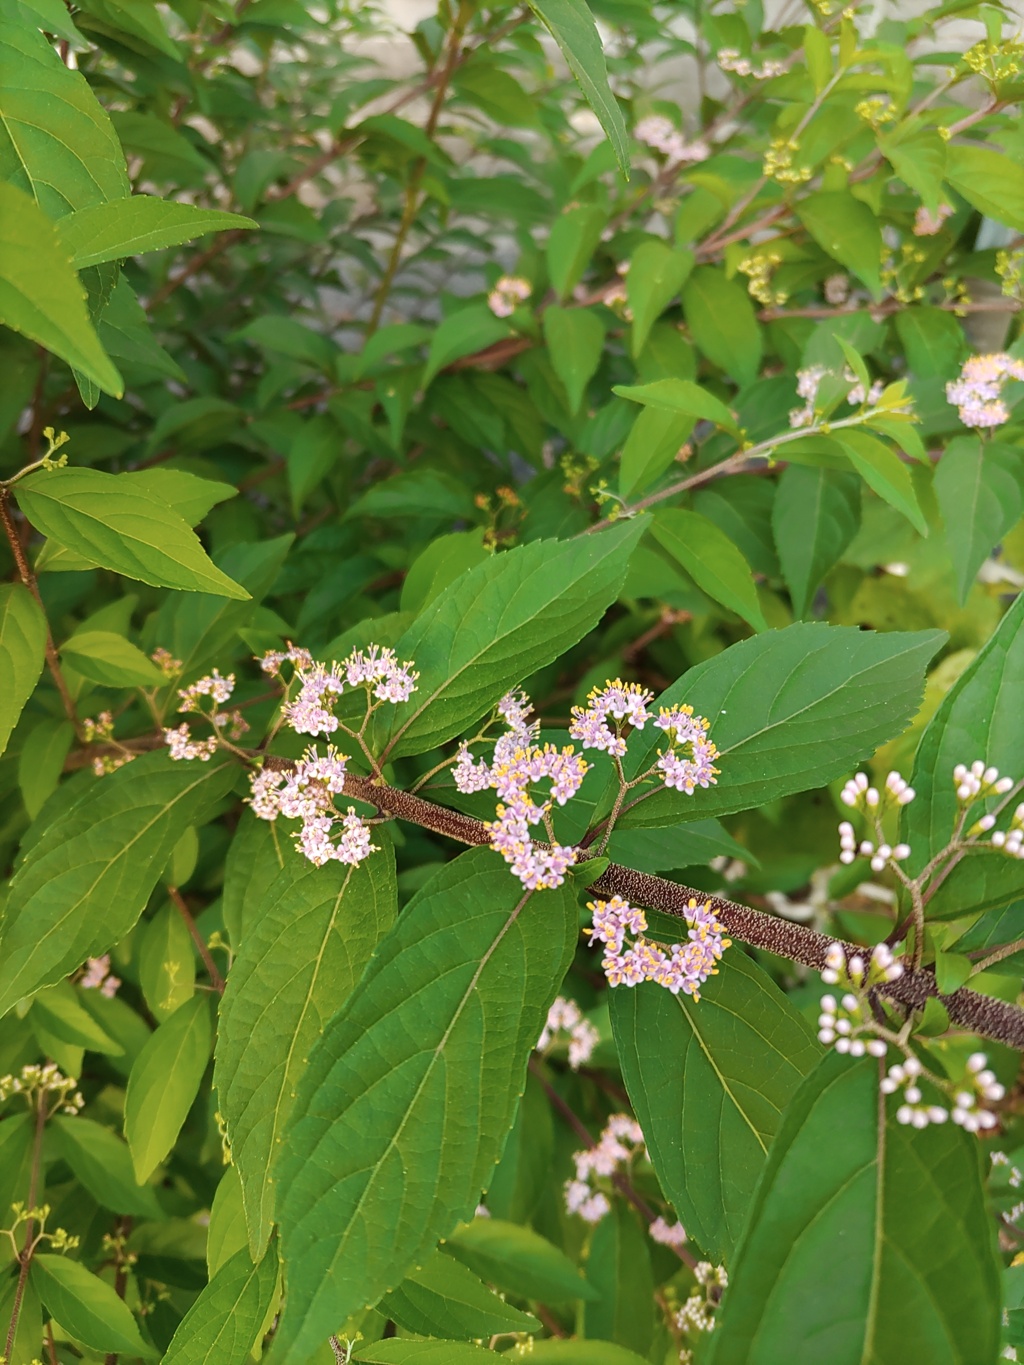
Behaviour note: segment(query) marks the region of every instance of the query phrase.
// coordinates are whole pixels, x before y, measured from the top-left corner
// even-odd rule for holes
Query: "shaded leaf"
[[[112,1287],[77,1262],[65,1256],[36,1252],[30,1268],[30,1279],[49,1313],[78,1340],[95,1351],[124,1353],[130,1356],[156,1357],[160,1354],[142,1338],[131,1312]]]
[[[247,1251],[242,1249],[222,1265],[194,1302],[176,1330],[163,1360],[164,1365],[243,1365],[251,1359],[250,1353],[270,1309],[278,1278],[277,1255],[266,1255],[257,1266],[250,1261]]]
[[[125,1134],[132,1156],[136,1177],[140,1183],[148,1179],[173,1146],[195,1098],[209,1058],[212,1035],[209,1003],[204,995],[196,995],[182,1005],[154,1031],[133,1065],[125,1097]]]
[[[792,599],[794,615],[804,616],[820,582],[834,566],[857,532],[860,523],[861,501],[859,480],[853,475],[818,467],[790,465],[782,472],[772,510],[772,529],[781,567]]]
[[[35,688],[44,667],[47,632],[46,620],[43,611],[28,589],[19,583],[0,585],[0,754],[2,754],[25,705]]]
[[[524,1298],[557,1302],[572,1299],[595,1300],[598,1291],[585,1279],[565,1253],[532,1229],[493,1218],[476,1218],[451,1232],[444,1244],[444,1251],[499,1288]]]
[[[381,1300],[379,1310],[408,1331],[427,1336],[475,1339],[502,1332],[530,1332],[541,1328],[538,1320],[504,1302],[465,1267],[451,1256],[435,1251],[422,1268],[411,1273],[400,1285]]]
[[[654,537],[710,597],[740,615],[757,630],[768,629],[762,613],[750,567],[731,539],[712,521],[700,513],[682,509],[671,509],[656,512],[653,529]]]

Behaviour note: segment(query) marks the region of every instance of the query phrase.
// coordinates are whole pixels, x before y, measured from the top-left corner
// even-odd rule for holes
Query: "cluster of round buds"
[[[286,662],[291,663],[294,668],[312,668],[313,660],[309,651],[303,648],[293,646],[289,641],[289,648],[284,651],[268,651],[261,656],[255,656],[262,672],[267,676],[276,677],[280,675],[282,665]]]
[[[181,703],[178,710],[183,713],[203,711],[202,698],[210,697],[216,706],[224,703],[231,697],[235,686],[235,674],[230,674],[225,678],[215,668],[211,674],[203,677],[179,692]]]
[[[163,731],[165,743],[169,750],[170,758],[177,761],[184,760],[193,760],[208,761],[217,750],[218,744],[216,737],[206,740],[192,740],[190,726],[184,723],[176,728],[167,728]]]
[[[610,1211],[611,1205],[607,1195],[595,1185],[595,1177],[609,1178],[630,1166],[635,1157],[645,1152],[643,1133],[636,1121],[626,1114],[611,1115],[596,1144],[574,1154],[575,1178],[565,1184],[565,1201],[568,1212],[576,1214],[589,1223],[597,1223]]]
[[[105,954],[99,957],[92,957],[87,960],[83,974],[79,979],[78,984],[84,989],[99,989],[102,995],[108,998],[113,998],[121,984],[120,979],[110,973],[110,954]]]
[[[108,742],[113,738],[114,724],[112,713],[108,711],[103,711],[94,718],[85,718],[82,722],[83,739],[86,743],[101,742]]]
[[[903,975],[904,968],[885,943],[876,944],[867,960],[861,953],[855,953],[848,958],[844,946],[836,941],[828,946],[825,957],[826,965],[820,976],[825,984],[842,987],[845,993],[838,999],[829,993],[821,998],[818,1022],[818,1039],[826,1046],[835,1046],[837,1051],[859,1057],[866,1054],[881,1057],[886,1054],[886,1043],[875,1036],[875,1025],[867,998],[870,991]]]
[[[24,1097],[30,1108],[34,1109],[45,1103],[52,1113],[61,1111],[76,1115],[84,1105],[84,1098],[77,1089],[77,1080],[63,1075],[53,1062],[42,1064],[30,1064],[23,1066],[17,1075],[8,1074],[0,1078],[0,1104],[15,1095]]]
[[[708,143],[701,139],[688,142],[684,134],[666,117],[659,115],[650,115],[638,121],[634,129],[636,139],[666,156],[671,164],[692,163],[706,160],[712,153]]]
[[[846,992],[838,1002],[834,996],[827,994],[822,997],[820,1003],[821,1012],[818,1018],[818,1038],[824,1045],[834,1045],[837,1051],[858,1057],[866,1054],[884,1058],[888,1047],[883,1040],[876,1037],[865,1038],[857,1036],[858,1032],[871,1028],[871,1017],[865,1001],[851,992]]]
[[[676,1313],[675,1321],[678,1328],[683,1331],[711,1332],[715,1324],[715,1310],[728,1283],[728,1276],[724,1267],[716,1267],[708,1262],[698,1262],[694,1269],[694,1274],[698,1284],[703,1288],[703,1294],[690,1296]]]
[[[594,688],[588,695],[586,707],[572,707],[569,734],[581,742],[583,747],[605,751],[619,758],[627,751],[622,729],[627,725],[635,729],[643,729],[650,716],[648,706],[654,694],[634,683],[624,683],[619,679],[606,682],[603,688]],[[607,724],[609,716],[615,722],[614,729]]]
[[[1003,384],[1009,379],[1024,381],[1024,361],[1017,360],[1005,352],[973,356],[966,361],[958,378],[946,385],[946,401],[958,407],[958,416],[965,425],[974,428],[992,428],[1009,421],[1009,409],[1001,396]]]
[[[963,764],[957,764],[952,773],[958,801],[966,805],[983,798],[1003,795],[1012,790],[1015,784],[1013,778],[1006,776],[1000,777],[998,769],[993,766],[988,766],[981,760],[976,760],[969,767]]]
[[[721,48],[716,55],[716,60],[721,70],[743,77],[751,77],[756,80],[770,79],[784,74],[786,70],[786,63],[773,59],[766,59],[760,67],[755,66],[749,59],[742,56],[738,48]]]
[[[158,646],[150,655],[151,659],[169,680],[175,677],[182,669],[183,665],[181,660],[177,659],[166,649]]]
[[[677,1248],[685,1244],[687,1237],[684,1226],[678,1220],[672,1225],[663,1217],[659,1215],[650,1224],[648,1230],[652,1240],[659,1244]]]
[[[508,318],[521,303],[525,303],[532,295],[532,285],[523,277],[502,275],[488,295],[488,306],[494,315],[500,318]]]
[[[881,791],[872,786],[866,774],[862,772],[858,773],[845,784],[840,794],[840,800],[849,807],[872,815],[881,814],[888,808],[905,806],[914,800],[916,793],[897,771],[890,771]]]
[[[912,1054],[890,1067],[880,1083],[882,1094],[893,1094],[903,1086],[902,1101],[896,1111],[897,1121],[904,1125],[922,1129],[932,1124],[943,1124],[949,1116],[946,1108],[939,1104],[926,1102],[920,1086],[923,1070],[922,1063]]]
[[[994,1113],[982,1106],[986,1103],[996,1103],[1004,1097],[1005,1089],[997,1080],[993,1072],[987,1068],[987,1056],[982,1053],[974,1053],[967,1059],[967,1081],[971,1088],[964,1087],[955,1093],[955,1102],[950,1112],[951,1120],[970,1132],[994,1128],[999,1120]]]
[[[870,858],[872,871],[881,872],[888,864],[902,862],[911,854],[910,846],[904,843],[893,846],[883,842],[877,846],[870,840],[858,840],[851,823],[844,821],[839,824],[840,844],[840,861],[845,864],[851,864],[858,854]]]
[[[549,1047],[559,1032],[567,1034],[569,1039],[568,1058],[570,1067],[574,1071],[589,1060],[599,1040],[599,1033],[592,1023],[583,1016],[576,1002],[559,996],[550,1007],[544,1027],[536,1045],[537,1051],[542,1051]]]
[[[1016,807],[1008,831],[996,830],[992,832],[989,841],[992,846],[1006,855],[1020,859],[1024,857],[1024,802]],[[984,815],[968,831],[968,835],[976,835],[991,829],[995,822],[994,815]]]
[[[631,987],[650,980],[675,994],[681,993],[700,1000],[700,988],[710,976],[718,973],[717,963],[731,943],[709,904],[700,905],[691,897],[684,913],[689,928],[687,942],[667,945],[646,938],[647,920],[644,911],[615,895],[611,900],[587,903],[593,917],[589,943],[600,941],[604,946],[602,968],[610,985]],[[631,943],[627,938],[627,933],[634,936]]]

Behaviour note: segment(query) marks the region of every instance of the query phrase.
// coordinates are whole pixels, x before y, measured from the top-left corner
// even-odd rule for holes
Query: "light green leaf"
[[[669,509],[656,513],[653,528],[654,537],[708,595],[745,619],[757,630],[768,629],[762,613],[750,567],[731,539],[710,519],[697,512],[681,509]]]
[[[101,954],[126,935],[141,913],[171,853],[186,828],[203,820],[207,811],[231,789],[237,773],[233,763],[175,764],[163,754],[142,756],[103,779],[102,785],[84,788],[76,804],[53,822],[33,845],[11,880],[0,933],[0,1015],[17,1001],[64,977],[89,957]]]
[[[524,1082],[528,1058],[575,947],[578,915],[570,888],[526,894],[491,849],[473,849],[443,867],[411,901],[376,954],[360,984],[312,1052],[286,1132],[278,1177],[283,1196],[278,1211],[286,1273],[286,1298],[275,1346],[281,1365],[304,1365],[310,1350],[352,1313],[395,1286],[436,1243],[472,1212],[503,1147]]]
[[[480,1276],[505,1291],[526,1299],[562,1301],[572,1299],[595,1300],[598,1291],[585,1279],[565,1253],[532,1229],[493,1218],[475,1218],[451,1232],[443,1245],[443,1250],[463,1263]]]
[[[651,1348],[654,1332],[654,1280],[651,1264],[650,1242],[646,1225],[642,1226],[634,1209],[621,1200],[615,1200],[610,1214],[601,1220],[593,1232],[587,1256],[587,1277],[599,1296],[584,1305],[583,1319],[586,1338],[614,1342],[646,1356]]]
[[[577,308],[568,309],[554,304],[545,309],[543,315],[544,336],[552,366],[566,388],[571,413],[575,414],[579,411],[587,386],[597,369],[600,362],[605,340],[605,330],[595,313],[589,309]]]
[[[644,1358],[632,1351],[609,1342],[546,1339],[534,1341],[531,1347],[531,1365],[643,1365]]]
[[[47,1033],[65,1043],[100,1053],[115,1056],[122,1055],[124,1050],[93,1018],[81,1005],[79,994],[68,981],[61,981],[34,996],[30,1012],[33,1025],[41,1021]]]
[[[702,265],[691,274],[682,291],[683,310],[693,341],[706,357],[743,386],[751,383],[757,378],[762,356],[761,330],[748,293],[736,280],[728,279],[721,269]]]
[[[730,1262],[765,1160],[786,1108],[804,1076],[812,1070],[823,1054],[812,1030],[768,976],[737,948],[726,952],[718,973],[702,987],[700,1001],[660,989],[615,990],[610,998],[612,1025],[625,1084],[664,1193],[698,1247],[717,1263]],[[666,1052],[676,1060],[666,1068]]]
[[[33,26],[76,45],[81,43],[82,35],[75,26],[62,0],[0,0],[0,18],[5,23],[17,23]]]
[[[949,690],[922,734],[911,779],[917,799],[903,808],[900,835],[913,849],[906,868],[915,876],[949,841],[959,809],[951,773],[956,765],[980,759],[1017,779],[1024,770],[1024,733],[1020,724],[1020,690],[1024,676],[1024,594],[1017,596],[990,639]],[[954,918],[968,910],[993,909],[1018,898],[1024,889],[1024,864],[993,851],[962,859],[928,901],[928,914],[940,918]]]
[[[28,589],[19,583],[0,585],[0,755],[4,751],[11,734],[41,675],[45,660],[47,629],[44,613]]]
[[[911,374],[920,379],[937,378],[948,381],[954,378],[968,351],[962,324],[946,310],[926,305],[920,305],[899,310],[893,319],[900,344],[906,354],[907,366]]]
[[[381,849],[356,868],[332,861],[321,869],[300,858],[292,859],[266,889],[232,966],[220,1011],[214,1082],[241,1179],[253,1259],[262,1255],[273,1224],[283,1130],[311,1049],[353,989],[377,945],[390,928],[397,910],[394,858],[386,833],[374,832]]]
[[[6,25],[0,39],[0,59],[5,74],[0,92],[0,180],[34,197],[44,216],[55,221],[70,212],[110,200],[126,199],[130,192],[124,156],[110,120],[81,72],[68,69],[46,38],[31,29]],[[9,206],[0,211],[7,232],[14,230]]]
[[[421,386],[425,389],[441,369],[469,354],[483,349],[510,335],[507,323],[495,316],[484,302],[472,304],[445,318],[435,330],[431,339],[427,363]]]
[[[837,562],[859,528],[861,511],[861,489],[856,476],[838,471],[792,464],[781,475],[772,509],[772,530],[782,569],[792,599],[794,615],[804,616],[819,584]]]
[[[197,476],[185,470],[158,466],[152,468],[128,471],[118,476],[129,486],[139,488],[149,496],[172,506],[190,527],[198,524],[214,506],[238,495],[238,489],[233,485]]]
[[[691,381],[677,378],[664,378],[640,386],[618,385],[612,391],[619,396],[655,409],[674,412],[698,419],[711,421],[740,440],[743,434],[734,415],[723,402]]]
[[[829,37],[813,24],[804,24],[803,29],[803,48],[804,58],[813,83],[815,95],[820,95],[827,85],[832,75],[832,55]]]
[[[1020,518],[1024,505],[1022,482],[1024,458],[1018,448],[1007,443],[983,442],[977,434],[955,437],[943,452],[935,473],[934,488],[945,526],[947,546],[951,555],[960,604],[965,603],[979,569],[992,550]]]
[[[133,1065],[125,1097],[125,1132],[137,1180],[141,1183],[147,1180],[171,1150],[195,1098],[209,1059],[212,1034],[209,1002],[204,995],[196,995],[185,1003],[154,1031]]]
[[[136,1183],[129,1148],[116,1134],[93,1120],[81,1116],[71,1117],[57,1115],[51,1122],[57,1148],[77,1178],[101,1206],[117,1214],[146,1219],[161,1219],[165,1216],[151,1187]]]
[[[124,477],[89,468],[64,468],[30,474],[15,486],[20,506],[35,527],[71,550],[79,552],[94,563],[143,582],[193,592],[207,592],[244,601],[250,595],[218,569],[207,556],[199,540],[177,511]]]
[[[658,240],[650,240],[642,243],[632,255],[626,281],[628,302],[632,313],[630,341],[631,354],[635,359],[643,350],[653,325],[676,296],[693,268],[695,257],[687,248],[673,248]]]
[[[916,1130],[894,1122],[895,1100],[878,1096],[878,1065],[870,1058],[855,1062],[833,1053],[806,1080],[787,1111],[764,1172],[709,1345],[708,1365],[822,1365],[863,1365],[967,1365],[995,1359],[999,1337],[999,1268],[982,1190],[976,1142],[951,1123]]]
[[[354,1358],[358,1365],[493,1365],[493,1353],[478,1346],[456,1341],[420,1341],[391,1339],[382,1341],[362,1347]]]
[[[207,1242],[207,1257],[208,1274],[210,1279],[236,1252],[247,1248],[248,1239],[243,1206],[241,1183],[237,1168],[233,1163],[225,1169],[217,1188],[211,1206]]]
[[[72,722],[49,717],[42,717],[26,738],[19,755],[18,780],[26,810],[31,820],[35,819],[45,802],[57,787],[67,756],[75,737]]]
[[[624,825],[658,826],[750,808],[792,793],[824,785],[867,757],[910,724],[920,705],[927,663],[946,637],[939,631],[877,633],[816,623],[798,623],[737,643],[684,675],[658,698],[659,707],[687,703],[710,721],[710,737],[720,749],[718,784],[694,797],[658,790],[622,815]],[[629,777],[648,767],[656,756],[657,737],[645,731],[632,738],[625,768]]]
[[[11,1222],[11,1206],[16,1199],[23,1201],[31,1178],[34,1146],[34,1119],[26,1112],[7,1115],[0,1127],[0,1215]]]
[[[946,169],[948,144],[935,129],[918,129],[908,137],[879,137],[879,148],[900,178],[921,197],[924,204],[933,214],[937,212],[942,196],[942,184]]]
[[[815,193],[799,201],[796,207],[797,216],[810,235],[822,249],[856,275],[869,289],[876,300],[882,297],[880,271],[883,253],[883,243],[877,218],[866,205],[846,190]]]
[[[166,677],[140,649],[122,636],[111,631],[97,630],[85,630],[72,635],[60,648],[61,657],[68,662],[75,671],[92,682],[109,687],[159,687],[166,684]]]
[[[91,266],[173,246],[212,232],[256,228],[257,222],[240,215],[143,195],[134,196],[77,210],[63,218],[59,225],[59,234],[76,270]]]
[[[265,1256],[258,1265],[253,1265],[245,1249],[237,1252],[221,1267],[202,1291],[180,1323],[163,1358],[163,1365],[245,1365],[271,1307],[278,1278],[277,1254]]]
[[[619,492],[627,499],[649,487],[674,461],[692,432],[695,422],[693,417],[656,406],[646,406],[637,415],[620,455]],[[630,397],[629,390],[621,386],[613,390],[621,396]]]
[[[629,148],[626,130],[621,112],[609,86],[604,55],[595,20],[584,0],[527,0],[531,8],[550,31],[613,147],[623,173],[629,175]]]
[[[88,313],[85,292],[52,223],[30,196],[11,184],[0,184],[0,323],[28,337],[61,358],[104,391],[120,398],[124,383],[99,341]]]
[[[538,1320],[504,1302],[464,1266],[451,1256],[435,1251],[422,1268],[411,1273],[400,1285],[381,1300],[379,1310],[408,1331],[427,1336],[477,1339],[498,1333],[535,1331],[541,1329]]]
[[[832,437],[870,488],[909,520],[916,530],[923,536],[928,536],[929,529],[917,499],[908,468],[895,453],[875,437],[862,430],[843,430]]]
[[[551,227],[546,248],[546,260],[551,284],[559,301],[565,301],[579,282],[599,243],[608,217],[606,209],[594,204],[573,204],[564,210],[554,221]]]
[[[194,994],[195,980],[195,947],[181,914],[168,902],[143,927],[138,952],[139,983],[147,1006],[159,1023],[165,1020]],[[181,879],[175,877],[173,882],[176,886]]]
[[[155,1358],[160,1354],[142,1338],[135,1320],[123,1299],[118,1296],[112,1286],[100,1279],[79,1262],[64,1256],[37,1252],[33,1258],[30,1269],[30,1279],[46,1309],[73,1337],[94,1351],[121,1353],[131,1357]]]
[[[1003,152],[974,143],[968,144],[947,143],[946,148],[946,180],[973,208],[1019,232],[1024,232],[1024,168]]]
[[[248,807],[240,818],[226,856],[222,908],[224,922],[233,950],[237,953],[243,940],[245,924],[251,921],[263,898],[266,889],[277,877],[283,867],[301,859],[292,841],[278,824],[257,818]]]
[[[457,735],[489,709],[511,687],[558,656],[595,626],[622,586],[631,553],[645,525],[630,522],[568,542],[537,541],[497,555],[460,576],[418,616],[396,645],[399,659],[412,659],[421,676],[409,702],[395,709],[388,749],[390,755],[421,753]]]

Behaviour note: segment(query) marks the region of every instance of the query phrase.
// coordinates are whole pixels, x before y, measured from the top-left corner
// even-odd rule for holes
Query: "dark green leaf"
[[[148,1179],[173,1146],[194,1100],[209,1059],[212,1034],[209,1002],[204,995],[196,995],[182,1005],[154,1031],[133,1065],[125,1097],[125,1133],[131,1153],[136,1177],[140,1183]]]
[[[160,1353],[143,1340],[131,1312],[112,1287],[89,1271],[80,1263],[64,1256],[37,1252],[31,1263],[30,1278],[48,1312],[79,1341],[94,1351],[124,1353],[129,1356],[157,1357]]]
[[[527,1299],[542,1300],[597,1299],[597,1291],[580,1273],[565,1253],[531,1229],[493,1218],[477,1218],[457,1229],[445,1240],[444,1249],[480,1276],[503,1290]]]
[[[237,1252],[218,1270],[182,1319],[163,1358],[164,1365],[245,1365],[270,1309],[278,1278],[277,1255],[265,1255],[258,1265],[253,1265],[245,1249]]]
[[[710,597],[740,615],[757,630],[767,630],[749,565],[731,539],[710,519],[697,512],[681,509],[669,509],[656,513],[653,529],[654,537]]]
[[[651,1346],[654,1329],[654,1279],[651,1266],[650,1245],[646,1225],[642,1226],[635,1211],[623,1201],[615,1200],[610,1214],[598,1223],[591,1239],[587,1257],[587,1278],[600,1296],[584,1305],[584,1326],[587,1338],[614,1342],[646,1356]]]
[[[782,473],[772,511],[772,528],[781,566],[792,598],[794,614],[799,617],[805,614],[819,584],[836,563],[857,532],[860,522],[861,499],[859,482],[855,476],[827,469],[790,465]]]
[[[166,684],[166,677],[140,649],[122,636],[112,631],[96,630],[84,630],[72,635],[61,647],[61,658],[84,678],[106,687],[159,687]]]
[[[631,352],[634,358],[640,354],[646,343],[652,326],[679,292],[694,266],[694,254],[685,248],[675,248],[656,240],[649,240],[642,243],[633,254],[626,279],[628,303],[632,313],[630,341]]]
[[[436,1251],[420,1270],[414,1271],[394,1290],[381,1300],[379,1310],[408,1331],[427,1336],[477,1339],[497,1333],[535,1331],[541,1327],[537,1319],[507,1304],[490,1290],[464,1266],[450,1256]]]
[[[44,613],[28,589],[19,583],[0,585],[0,755],[5,750],[11,734],[27,701],[35,688],[44,667],[47,629]]]
[[[965,603],[979,569],[994,547],[1020,518],[1024,502],[1022,487],[1024,458],[1017,447],[1003,443],[982,441],[978,435],[964,435],[953,438],[943,453],[936,470],[934,486],[946,531],[946,541],[952,559],[960,603]]]
[[[883,244],[878,221],[867,205],[856,198],[847,190],[815,193],[800,201],[797,210],[800,220],[811,236],[823,250],[850,270],[869,287],[874,298],[880,298],[882,290],[880,272],[883,253]]]
[[[114,1213],[148,1219],[160,1219],[165,1216],[151,1187],[139,1183],[135,1180],[130,1152],[123,1140],[97,1122],[83,1116],[69,1117],[59,1115],[52,1120],[58,1150],[78,1179],[98,1203]]]
[[[704,266],[696,269],[684,285],[682,295],[684,314],[694,342],[707,358],[742,385],[750,384],[756,379],[762,356],[762,340],[760,328],[748,294],[740,284],[726,277],[720,269]]]

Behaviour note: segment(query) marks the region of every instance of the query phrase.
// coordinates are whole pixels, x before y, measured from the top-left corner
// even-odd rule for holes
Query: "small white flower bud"
[[[850,807],[856,806],[857,802],[857,794],[849,789],[849,787],[845,787],[840,794],[840,798],[843,803]]]
[[[997,1116],[987,1111],[982,1110],[977,1113],[977,1123],[982,1128],[990,1129],[996,1127],[998,1122]]]
[[[993,784],[995,793],[1001,795],[1011,790],[1015,784],[1013,779],[1008,776],[1004,776]]]
[[[839,823],[838,829],[839,833],[842,838],[854,838],[854,832],[853,825],[847,821]]]
[[[965,1109],[969,1109],[973,1107],[974,1099],[973,1095],[968,1092],[962,1091],[957,1093],[955,1097],[958,1107]]]
[[[957,764],[954,768],[953,773],[954,781],[959,784],[967,774],[967,767],[963,764]]]
[[[976,1081],[979,1086],[984,1087],[993,1084],[996,1078],[992,1071],[987,1069],[977,1073]]]
[[[831,985],[837,984],[839,980],[839,973],[833,969],[827,968],[821,972],[821,979],[824,984]]]
[[[835,1023],[835,1015],[827,1013],[823,1013],[818,1016],[817,1025],[820,1030],[832,1030]]]
[[[987,1055],[982,1052],[976,1052],[969,1056],[966,1063],[966,1067],[970,1072],[977,1073],[984,1070],[987,1065]]]
[[[896,1117],[898,1122],[903,1125],[907,1125],[911,1123],[913,1115],[913,1111],[909,1105],[901,1105],[897,1110]]]
[[[865,1050],[865,1045],[864,1040],[859,1039],[853,1039],[850,1043],[850,1055],[856,1057],[864,1056]]]
[[[865,964],[863,959],[858,953],[849,959],[848,970],[851,977],[855,983],[859,984],[863,977]]]
[[[865,802],[869,808],[876,808],[879,804],[879,794],[876,788],[870,787],[865,794]]]
[[[881,969],[886,967],[892,963],[893,959],[892,952],[888,944],[883,941],[879,943],[873,948],[871,958],[873,965]]]
[[[845,1019],[838,1019],[835,1024],[835,1028],[838,1034],[847,1035],[851,1032],[851,1025],[849,1020]]]
[[[904,1066],[897,1063],[890,1067],[887,1076],[897,1084],[901,1084],[905,1078],[906,1074]]]
[[[995,848],[1002,848],[1006,841],[1006,833],[998,830],[993,833],[990,841]]]
[[[871,856],[874,852],[874,846],[873,842],[866,840],[861,842],[859,850],[863,856]]]
[[[892,852],[893,859],[898,862],[903,861],[910,856],[911,850],[910,846],[904,843],[899,843],[894,848]]]
[[[904,968],[902,963],[896,962],[885,970],[884,976],[886,981],[893,981],[900,978],[904,973]]]
[[[856,853],[852,850],[844,850],[840,852],[839,860],[842,864],[849,865],[855,861]]]
[[[883,1094],[893,1094],[898,1088],[898,1083],[893,1080],[889,1077],[884,1077],[880,1083],[880,1089]]]
[[[919,1109],[914,1111],[912,1117],[912,1123],[915,1128],[922,1129],[928,1126],[929,1119],[927,1111]]]
[[[986,1087],[983,1093],[985,1099],[991,1102],[997,1102],[1003,1098],[1005,1094],[1005,1087],[1001,1084],[997,1082]]]
[[[820,1042],[827,1046],[832,1045],[836,1040],[835,1032],[831,1029],[827,1029],[823,1027],[819,1031],[817,1036]]]
[[[883,871],[886,865],[886,858],[879,854],[872,857],[870,864],[871,869],[876,872],[880,872]]]
[[[837,1003],[834,996],[827,994],[821,997],[820,1004],[820,1008],[830,1014],[835,1014],[837,1007]]]
[[[900,793],[897,799],[901,806],[911,803],[916,798],[916,792],[914,788],[908,786]]]
[[[832,942],[826,951],[825,958],[826,966],[835,970],[839,969],[845,965],[845,955],[844,950],[841,944],[837,942]]]
[[[932,1123],[939,1124],[946,1122],[948,1115],[946,1109],[938,1105],[933,1105],[928,1108],[929,1119]]]
[[[887,1043],[882,1039],[875,1038],[870,1040],[867,1044],[867,1050],[870,1055],[876,1058],[885,1058],[887,1051]]]
[[[999,779],[999,771],[995,766],[990,766],[984,769],[982,776],[982,782],[986,785],[992,785]]]
[[[869,781],[865,773],[861,772],[856,774],[852,780],[855,786],[862,792],[868,791]]]
[[[859,1000],[854,994],[847,992],[843,996],[841,1001],[843,1008],[849,1012],[856,1012],[859,1008]]]
[[[986,766],[982,760],[976,760],[971,764],[970,773],[974,778],[981,780],[984,775]],[[997,770],[995,775],[998,775]]]
[[[905,1097],[908,1103],[913,1104],[917,1104],[921,1101],[922,1095],[920,1089],[916,1086],[908,1086],[905,1091]]]
[[[959,800],[964,801],[969,800],[974,793],[973,787],[969,785],[965,782],[958,787],[956,794]]]
[[[904,1061],[902,1065],[902,1069],[905,1075],[913,1077],[920,1075],[923,1068],[921,1063],[916,1056],[909,1056]]]
[[[835,1045],[836,1052],[847,1053],[850,1049],[850,1040],[846,1037],[841,1036],[836,1038]]]

